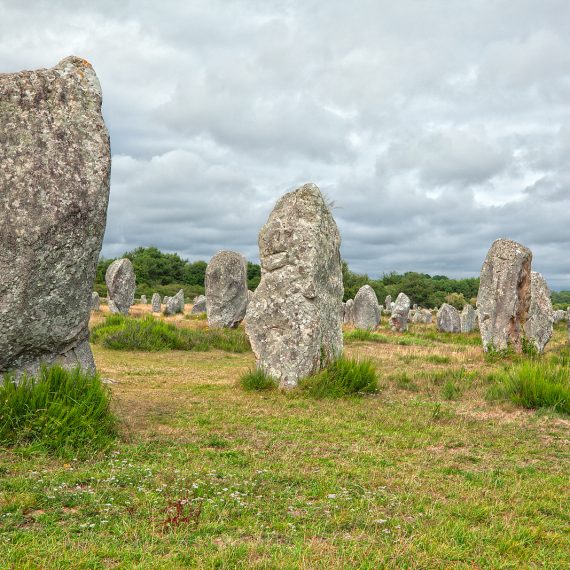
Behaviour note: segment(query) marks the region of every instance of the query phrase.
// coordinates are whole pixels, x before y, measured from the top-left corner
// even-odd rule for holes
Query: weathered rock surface
[[[386,310],[389,311],[391,311],[392,307],[392,300],[391,295],[387,295],[385,299],[384,305]]]
[[[161,309],[161,298],[159,294],[155,292],[152,297],[151,300],[151,311],[154,313],[160,313]]]
[[[52,68],[0,75],[0,373],[8,371],[36,373],[41,363],[58,363],[66,367],[80,366],[93,371],[95,367],[88,341],[88,325],[93,284],[106,221],[111,157],[108,132],[101,114],[101,87],[90,63],[76,57],[68,57]]]
[[[480,284],[477,300],[477,305],[479,312],[479,324],[484,351],[491,349],[506,350],[509,346],[519,353],[522,349],[523,328],[530,308],[531,296],[531,270],[532,254],[530,250],[517,242],[506,239],[498,239],[492,245],[482,266]]]
[[[475,330],[477,318],[477,315],[474,307],[470,304],[466,302],[460,315],[461,327],[461,333],[469,333]]]
[[[98,293],[96,292],[92,292],[91,297],[91,310],[94,311],[99,311],[100,309],[100,297]]]
[[[341,306],[343,291],[340,251],[340,236],[335,222],[317,186],[313,184],[307,184],[294,191],[286,194],[279,200],[259,234],[259,243],[262,272],[261,280],[247,309],[246,328],[257,362],[258,367],[278,380],[283,388],[295,387],[300,379],[318,371],[340,355],[343,347]]]
[[[141,295],[140,299],[140,303],[146,305],[148,303],[146,295]]]
[[[206,313],[207,310],[206,305],[206,297],[203,295],[198,295],[194,300],[194,302],[191,310],[191,314],[201,314]]]
[[[376,294],[371,286],[367,284],[360,288],[355,296],[352,307],[353,323],[356,329],[371,330],[375,330],[379,325],[381,318],[380,308]]]
[[[108,291],[109,301],[109,307],[112,312],[116,312],[127,315],[134,301],[136,282],[134,270],[131,261],[126,258],[113,261],[106,271],[105,279]]]
[[[432,321],[432,315],[430,311],[426,309],[417,309],[413,314],[411,321],[417,324],[430,324]]]
[[[543,352],[553,333],[554,313],[550,296],[550,290],[544,278],[540,273],[531,271],[531,302],[528,317],[524,326],[525,335],[529,341],[531,341],[539,353]]]
[[[241,254],[230,251],[219,251],[210,261],[206,270],[205,281],[207,313],[209,326],[213,328],[236,328],[244,318],[248,302],[247,275],[247,261]]]
[[[343,317],[343,321],[344,325],[350,326],[354,326],[354,317],[353,310],[354,302],[352,298],[346,301],[344,306]]]
[[[454,307],[444,302],[437,313],[436,322],[437,330],[441,332],[453,333],[457,333],[461,332],[461,318],[458,310]]]
[[[392,310],[390,320],[390,326],[393,331],[400,332],[408,331],[408,316],[410,309],[410,300],[408,296],[403,293],[400,293],[395,302],[392,303]]]
[[[181,288],[173,297],[169,297],[165,304],[165,308],[164,313],[167,315],[172,315],[184,312],[184,292]]]

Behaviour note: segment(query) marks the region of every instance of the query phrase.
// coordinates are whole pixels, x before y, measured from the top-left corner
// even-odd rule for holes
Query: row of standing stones
[[[89,343],[88,321],[92,304],[99,301],[91,294],[106,221],[111,159],[109,136],[101,114],[101,89],[96,74],[87,61],[70,56],[51,69],[0,75],[0,131],[4,139],[0,149],[0,160],[3,166],[0,182],[1,225],[0,282],[0,372],[36,373],[41,363],[96,369]],[[262,279],[254,294],[247,290],[245,258],[234,252],[219,252],[206,268],[206,298],[195,299],[194,308],[206,310],[211,327],[235,327],[243,320],[259,368],[277,379],[283,387],[294,387],[300,379],[318,371],[343,353],[342,321],[370,331],[379,325],[382,310],[371,287],[365,285],[352,300],[342,307],[343,292],[339,230],[317,186],[309,183],[280,198],[258,236]],[[477,315],[468,306],[461,315],[450,305],[441,306],[437,316],[438,328],[452,332],[470,331],[478,320],[484,350],[513,348],[520,352],[523,337],[530,339],[541,352],[552,334],[553,313],[548,288],[541,274],[531,272],[532,253],[525,246],[502,238],[494,242],[482,266]],[[111,311],[126,314],[134,301],[135,275],[129,259],[116,260],[105,274]],[[432,314],[425,309],[410,309],[410,299],[402,292],[394,303],[387,298],[391,328],[401,332],[407,330],[408,322],[431,322]],[[184,308],[184,292],[164,300],[166,313],[176,313]],[[160,298],[156,293],[152,299],[153,310],[160,310]]]

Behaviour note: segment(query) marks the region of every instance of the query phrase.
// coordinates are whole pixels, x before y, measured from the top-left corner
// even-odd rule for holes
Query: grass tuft
[[[559,366],[555,364],[538,361],[526,361],[515,365],[506,370],[493,374],[492,379],[495,384],[490,389],[487,396],[491,399],[507,399],[520,406],[531,409],[548,408],[560,413],[570,414],[570,369],[566,366]]]
[[[378,381],[374,364],[369,360],[357,360],[344,357],[340,357],[319,373],[302,380],[299,384],[299,388],[306,394],[316,398],[337,398],[350,395],[369,393],[374,393],[378,391]]]
[[[262,370],[260,369],[253,369],[241,376],[239,381],[242,388],[248,391],[264,391],[276,389],[278,384],[275,379]]]
[[[86,373],[78,369],[69,371],[57,366],[50,367],[42,367],[37,378],[23,376],[16,382],[12,376],[6,374],[0,384],[0,445],[8,446],[23,445],[31,445],[54,454],[65,456],[71,453],[94,451],[103,449],[112,444],[116,436],[116,420],[110,410],[110,392],[102,383],[98,375]]]
[[[169,323],[148,315],[143,318],[137,319],[120,315],[113,315],[106,318],[104,322],[94,327],[91,333],[91,340],[113,350],[161,351],[170,350],[205,351],[212,349],[217,349],[229,352],[242,353],[250,349],[249,340],[242,329],[185,329],[176,327],[173,323]]]

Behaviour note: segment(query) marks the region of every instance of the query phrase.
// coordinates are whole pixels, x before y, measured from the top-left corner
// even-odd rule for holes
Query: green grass
[[[63,456],[103,449],[113,443],[116,435],[116,420],[110,410],[110,392],[102,383],[98,375],[85,373],[78,369],[67,371],[58,366],[48,368],[43,366],[37,378],[23,376],[17,382],[9,375],[5,375],[0,386],[0,446],[27,445]]]
[[[489,391],[489,399],[507,399],[520,406],[531,409],[550,409],[560,413],[570,414],[570,367],[566,365],[561,366],[551,362],[537,361],[527,361],[515,364],[503,371],[495,373],[491,378],[494,384]]]
[[[275,389],[277,386],[277,382],[270,376],[260,369],[255,369],[249,371],[240,377],[240,384],[242,388],[248,391],[265,391]]]
[[[358,360],[344,357],[340,357],[319,373],[304,379],[299,384],[299,389],[306,394],[315,398],[337,398],[345,396],[368,393],[374,393],[378,391],[378,382],[374,364],[369,360]]]
[[[191,329],[179,328],[175,325],[149,315],[139,319],[120,315],[111,315],[102,323],[93,328],[91,332],[91,340],[113,350],[157,351],[174,350],[203,351],[214,349],[237,353],[247,352],[251,347],[243,329]]]
[[[395,335],[386,335],[381,333],[358,329],[349,330],[344,332],[344,339],[346,343],[359,342],[372,342],[382,344],[393,344],[405,346],[431,346],[433,343],[418,337],[410,333],[406,333]]]

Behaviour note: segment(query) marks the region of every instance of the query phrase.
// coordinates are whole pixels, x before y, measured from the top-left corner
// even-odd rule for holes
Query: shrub
[[[339,357],[326,368],[320,372],[303,380],[299,383],[299,388],[308,395],[318,398],[336,398],[354,394],[373,393],[378,391],[378,382],[375,368],[371,360],[357,360],[344,357]]]
[[[172,323],[165,322],[150,315],[137,319],[120,315],[111,315],[102,323],[91,330],[91,340],[108,348],[116,350],[162,351],[169,350],[207,351],[211,349],[216,349],[238,353],[246,352],[251,347],[243,329],[187,329],[179,328]]]
[[[41,368],[37,378],[23,376],[16,382],[13,376],[5,375],[0,385],[0,445],[33,444],[44,450],[60,455],[66,455],[83,451],[98,450],[108,447],[116,436],[116,420],[110,410],[110,393],[97,374],[90,374],[77,369],[70,371],[65,370],[58,366]]]
[[[531,409],[542,408],[549,408],[561,413],[570,414],[570,367],[539,361],[528,361],[516,364],[504,371],[494,374],[492,379],[496,384],[489,389],[488,397],[492,399],[508,399],[518,405]]]
[[[254,369],[241,376],[240,381],[242,388],[248,391],[265,391],[277,388],[277,381],[261,369]]]

